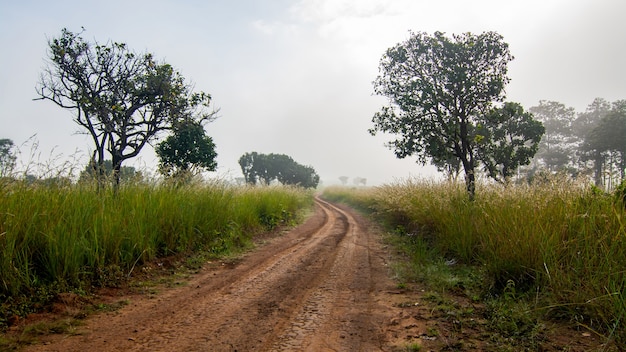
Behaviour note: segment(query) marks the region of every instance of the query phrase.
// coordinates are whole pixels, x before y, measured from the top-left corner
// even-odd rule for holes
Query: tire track
[[[324,206],[346,219],[348,224],[343,241],[339,244],[337,254],[329,273],[322,284],[316,289],[300,310],[297,317],[293,319],[290,327],[273,347],[272,350],[283,351],[304,350],[317,351],[321,349],[335,351],[362,350],[371,351],[381,349],[380,328],[369,321],[372,302],[370,295],[372,291],[371,265],[367,233],[361,231],[357,222],[352,216],[330,203],[318,200]]]

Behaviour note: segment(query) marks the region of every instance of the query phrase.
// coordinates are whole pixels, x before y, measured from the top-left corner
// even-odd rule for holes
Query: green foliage
[[[276,180],[284,185],[292,185],[307,188],[316,188],[319,182],[319,177],[312,166],[304,166],[294,161],[291,157],[281,154],[261,154],[254,152],[242,155],[239,160],[240,165],[247,184],[255,184],[260,181],[267,185]]]
[[[574,177],[581,177],[592,176],[596,186],[600,187],[606,190],[611,190],[620,182],[626,178],[626,141],[623,137],[626,132],[626,100],[618,100],[611,103],[601,98],[596,98],[587,108],[584,112],[576,113],[573,108],[567,107],[561,103],[552,101],[540,101],[539,105],[529,108],[535,117],[543,123],[546,130],[531,168],[527,171],[528,177],[544,169],[551,173],[558,172],[565,172]]]
[[[40,99],[49,100],[59,106],[74,111],[74,120],[91,138],[94,144],[93,163],[98,166],[101,176],[104,172],[105,151],[109,152],[113,165],[115,185],[119,183],[119,172],[123,162],[138,155],[145,145],[157,137],[158,132],[171,128],[173,124],[182,120],[200,123],[211,120],[216,112],[207,112],[210,102],[210,95],[203,93],[193,93],[191,87],[180,74],[169,64],[156,62],[151,54],[137,54],[131,51],[122,43],[108,43],[104,45],[86,42],[79,34],[63,29],[60,36],[49,41],[49,66],[45,69],[37,88]]]
[[[159,158],[159,169],[160,173],[167,177],[182,178],[192,176],[201,170],[213,171],[217,168],[215,146],[211,137],[207,136],[202,125],[192,121],[184,121],[174,126],[173,134],[157,145],[155,152]]]
[[[535,118],[543,123],[545,129],[545,133],[541,141],[537,155],[537,157],[549,171],[557,171],[564,170],[574,162],[572,158],[575,153],[573,149],[574,143],[573,125],[575,118],[575,113],[574,109],[558,102],[541,100],[538,106],[531,107],[529,111],[534,114]]]
[[[539,332],[541,324],[539,322],[537,317],[529,313],[531,309],[528,299],[524,299],[524,297],[519,295],[516,289],[514,281],[509,280],[505,286],[501,296],[496,298],[492,297],[486,300],[487,311],[486,316],[489,328],[501,336],[493,336],[492,339],[496,339],[500,337],[509,338],[515,338],[520,340],[531,347],[535,350],[539,347],[537,343],[540,339]]]
[[[422,350],[422,346],[418,343],[411,343],[407,345],[406,346],[405,350],[408,352],[417,352]]]
[[[10,176],[15,166],[16,156],[14,150],[14,142],[10,139],[0,139],[0,177],[5,177]]]
[[[516,103],[507,102],[500,108],[493,108],[484,118],[483,123],[478,125],[476,131],[477,151],[480,158],[488,175],[495,180],[502,183],[507,183],[520,165],[528,165],[538,149],[539,143],[545,130],[541,122],[534,120],[532,114],[525,112],[522,106]]]
[[[87,185],[56,187],[15,182],[0,188],[0,297],[0,302],[21,302],[26,306],[49,299],[40,297],[39,290],[44,287],[60,287],[59,290],[76,289],[87,289],[92,286],[115,286],[124,282],[136,267],[155,258],[179,253],[206,252],[216,256],[231,253],[251,245],[251,238],[256,234],[293,221],[301,209],[308,207],[312,204],[311,194],[298,189],[285,187],[237,188],[217,183],[182,187],[154,186],[143,184],[122,186],[116,193],[112,190],[99,191]],[[0,326],[6,323],[8,315],[28,313],[28,309],[8,305],[0,308]]]
[[[444,33],[436,32],[432,35],[420,32],[412,33],[409,39],[387,50],[380,62],[379,69],[381,73],[374,82],[375,93],[389,98],[391,103],[373,116],[374,126],[369,133],[386,132],[399,136],[388,145],[400,159],[414,154],[424,164],[428,159],[440,166],[450,162],[455,166],[460,162],[465,172],[467,191],[472,198],[475,188],[476,146],[473,133],[474,128],[493,103],[504,100],[504,86],[508,83],[507,65],[513,58],[501,35],[494,32],[485,32],[479,35],[468,33],[448,37]]]
[[[622,154],[626,153],[626,143],[623,138],[626,134],[626,114],[618,112],[612,112],[605,115],[599,122],[590,132],[587,136],[586,147],[590,150],[595,150],[601,153],[604,152],[614,152]]]
[[[619,109],[619,104],[617,107],[606,113],[594,126],[586,135],[580,149],[583,154],[589,156],[588,158],[593,160],[599,166],[604,164],[609,165],[616,165],[619,173],[620,179],[625,181],[626,163],[626,109]],[[598,173],[603,170],[597,170]]]

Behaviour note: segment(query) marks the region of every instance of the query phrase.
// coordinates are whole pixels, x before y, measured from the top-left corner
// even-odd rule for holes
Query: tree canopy
[[[260,154],[255,152],[245,154],[240,157],[239,162],[247,184],[263,183],[267,185],[275,180],[283,184],[300,186],[306,188],[315,188],[319,183],[319,177],[313,167],[301,165],[288,156],[283,154]]]
[[[157,145],[156,152],[159,158],[159,169],[160,173],[167,177],[181,178],[187,178],[203,170],[210,171],[214,171],[217,167],[215,145],[211,137],[207,136],[205,130],[201,124],[191,121],[184,121],[184,122],[176,124],[173,130],[173,134]]]
[[[63,29],[60,36],[49,40],[48,64],[41,76],[37,89],[38,99],[49,100],[61,107],[74,111],[74,120],[91,138],[95,148],[93,156],[94,163],[99,169],[99,174],[104,175],[105,151],[109,153],[113,164],[115,184],[119,183],[119,172],[123,161],[137,156],[144,146],[157,137],[160,131],[171,129],[175,122],[188,120],[200,123],[214,119],[215,112],[209,110],[211,96],[203,92],[194,93],[181,74],[168,64],[157,62],[150,53],[138,54],[128,49],[127,44],[111,42],[104,44],[86,42],[79,34]]]
[[[573,123],[575,119],[575,110],[558,102],[541,100],[538,106],[531,107],[528,111],[532,112],[536,119],[540,121],[544,124],[546,132],[542,139],[537,155],[537,159],[550,171],[557,171],[565,169],[572,166],[574,162],[573,158],[576,147],[576,139],[573,133]]]
[[[10,175],[14,169],[17,157],[16,157],[14,149],[14,142],[10,139],[0,139],[0,177],[5,177]]]
[[[486,114],[482,123],[478,124],[475,138],[478,143],[477,153],[480,160],[483,164],[485,170],[490,177],[499,182],[506,184],[519,166],[528,165],[537,151],[545,129],[542,123],[534,119],[532,113],[526,112],[520,104],[507,102],[500,108],[495,108]]]
[[[374,126],[369,133],[385,132],[397,135],[397,139],[390,142],[389,146],[399,158],[415,155],[422,164],[431,161],[440,167],[450,163],[452,170],[460,161],[466,176],[466,186],[469,194],[472,199],[475,191],[475,169],[478,163],[477,152],[479,145],[475,137],[476,127],[480,122],[485,126],[491,122],[483,118],[493,109],[493,103],[504,101],[504,89],[509,80],[507,76],[507,65],[513,58],[502,36],[495,32],[487,32],[477,35],[467,33],[448,36],[438,31],[431,35],[421,32],[411,33],[410,38],[387,50],[380,61],[379,69],[380,73],[374,82],[374,93],[389,98],[389,104],[376,113],[372,120]]]
[[[566,173],[573,177],[588,177],[592,178],[596,186],[609,190],[625,178],[624,148],[626,150],[626,138],[624,138],[626,127],[626,100],[619,100],[610,102],[602,98],[597,98],[582,112],[576,112],[574,108],[568,107],[560,102],[541,100],[538,105],[530,108],[536,118],[544,124],[546,131],[542,139],[537,153],[530,167],[524,170],[530,177],[543,169],[549,173],[560,172]]]
[[[626,179],[626,101],[614,103],[614,107],[601,118],[587,134],[581,146],[581,151],[594,157],[595,164],[616,168],[621,180]]]

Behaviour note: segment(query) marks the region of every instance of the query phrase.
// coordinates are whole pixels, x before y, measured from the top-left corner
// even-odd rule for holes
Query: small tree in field
[[[99,175],[104,175],[105,150],[110,154],[113,166],[114,183],[119,185],[119,173],[123,162],[138,155],[145,145],[157,137],[160,131],[171,129],[177,121],[190,120],[200,123],[213,119],[215,112],[208,111],[210,96],[204,92],[194,93],[181,75],[168,64],[155,61],[152,54],[137,54],[129,50],[125,44],[111,42],[104,44],[86,42],[79,34],[63,29],[60,36],[49,41],[48,66],[44,71],[37,87],[38,99],[49,100],[61,107],[74,111],[74,120],[92,139],[94,146],[93,162]]]
[[[507,102],[500,108],[495,108],[485,115],[482,123],[478,124],[476,131],[477,151],[478,157],[483,164],[488,176],[501,183],[507,184],[519,166],[528,165],[538,149],[541,138],[545,130],[541,122],[534,120],[531,113],[525,112],[521,104]]]
[[[491,108],[493,103],[503,101],[505,85],[510,81],[507,75],[507,65],[513,58],[501,35],[494,32],[487,32],[477,35],[466,33],[449,37],[439,31],[431,35],[420,32],[412,33],[409,39],[387,50],[380,61],[380,74],[374,82],[374,93],[389,98],[389,104],[373,116],[374,126],[369,133],[386,132],[399,136],[389,144],[399,158],[415,155],[422,164],[433,159],[440,167],[448,161],[458,160],[462,166],[466,177],[466,186],[469,196],[473,199],[475,191],[475,169],[478,163],[474,132],[476,124]]]
[[[160,173],[167,177],[172,177],[182,179],[186,179],[193,176],[202,170],[211,171],[215,171],[217,165],[216,160],[217,154],[215,150],[215,145],[211,137],[207,136],[202,125],[191,121],[185,121],[176,125],[173,130],[173,134],[157,145],[156,152],[159,158],[159,169]]]

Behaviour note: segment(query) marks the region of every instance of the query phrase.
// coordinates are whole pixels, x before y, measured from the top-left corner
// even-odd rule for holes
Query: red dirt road
[[[186,286],[167,290],[155,298],[133,297],[129,305],[115,312],[98,314],[87,318],[76,336],[45,336],[39,345],[27,347],[26,351],[319,351],[392,351],[393,347],[392,318],[398,315],[398,308],[394,302],[394,284],[389,278],[386,257],[378,236],[368,230],[367,222],[352,212],[318,199],[315,214],[303,224],[246,255],[235,264],[207,268],[191,279]]]

